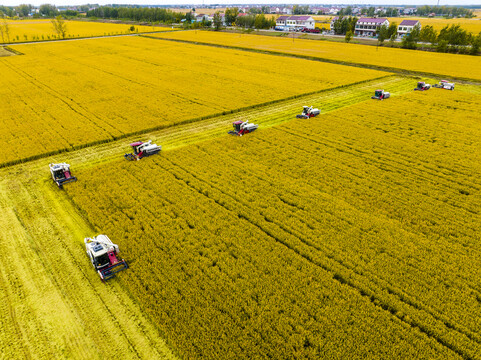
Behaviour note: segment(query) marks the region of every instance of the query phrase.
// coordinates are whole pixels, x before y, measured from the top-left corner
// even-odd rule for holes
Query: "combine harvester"
[[[77,181],[76,177],[71,175],[70,169],[70,165],[65,163],[60,163],[56,164],[52,163],[49,166],[52,178],[59,188],[62,189],[64,184],[72,182]]]
[[[229,131],[228,133],[232,135],[241,136],[245,134],[250,133],[254,131],[258,128],[258,124],[252,124],[247,121],[244,122],[239,120],[233,123],[234,131]]]
[[[434,85],[435,88],[439,88],[449,90],[454,90],[455,85],[454,83],[450,83],[446,80],[441,80],[439,83]]]
[[[421,81],[417,83],[417,87],[413,90],[418,91],[425,91],[430,89],[431,87],[431,85],[426,83],[422,81]]]
[[[307,119],[313,117],[315,117],[321,113],[321,112],[319,109],[307,106],[303,106],[303,110],[302,114],[298,114],[296,117],[296,118],[300,118]]]
[[[161,150],[161,146],[155,145],[157,144],[152,144],[152,140],[150,140],[146,142],[139,141],[134,143],[131,143],[130,145],[135,153],[125,154],[124,157],[128,160],[139,160],[145,157],[159,153]]]
[[[93,238],[85,238],[84,240],[87,254],[91,260],[92,264],[97,271],[102,281],[106,281],[116,276],[116,273],[127,269],[128,265],[124,259],[120,260],[116,256],[119,252],[119,247],[115,244],[105,235],[99,235]]]
[[[383,90],[376,90],[375,93],[375,95],[371,97],[371,99],[375,99],[380,100],[386,99],[390,97],[390,93]]]

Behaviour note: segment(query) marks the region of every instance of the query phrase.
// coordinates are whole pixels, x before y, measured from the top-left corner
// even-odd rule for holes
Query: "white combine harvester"
[[[157,144],[152,144],[152,140],[150,140],[146,142],[139,141],[134,143],[131,143],[130,145],[135,153],[125,154],[124,157],[129,160],[139,160],[145,157],[159,153],[161,150],[161,146],[155,145]]]
[[[92,264],[97,271],[102,281],[105,281],[115,277],[115,274],[128,268],[126,261],[117,259],[117,255],[119,254],[119,249],[118,245],[112,243],[112,241],[105,235],[99,235],[92,238],[85,238],[84,240],[87,254],[91,260]]]
[[[49,166],[51,174],[53,180],[61,190],[64,184],[72,182],[77,181],[76,177],[71,175],[70,169],[70,165],[65,163],[60,163],[56,164],[52,162]]]
[[[228,132],[229,134],[237,136],[241,136],[245,134],[250,133],[254,131],[258,128],[258,125],[256,124],[249,123],[249,121],[243,121],[239,120],[234,122],[233,123],[234,130]]]
[[[414,91],[425,91],[430,89],[431,87],[431,85],[426,83],[423,81],[419,81],[416,88],[414,88]]]
[[[386,99],[390,97],[390,93],[388,92],[383,91],[385,90],[377,89],[379,90],[375,90],[375,95],[371,97],[373,99],[382,100]]]
[[[446,80],[441,80],[439,83],[434,85],[435,88],[439,88],[449,90],[454,90],[455,85],[454,83],[450,83]]]
[[[320,109],[314,108],[312,107],[314,106],[303,106],[303,110],[302,114],[300,114],[296,115],[296,118],[302,118],[307,119],[313,117],[315,117],[321,113]]]

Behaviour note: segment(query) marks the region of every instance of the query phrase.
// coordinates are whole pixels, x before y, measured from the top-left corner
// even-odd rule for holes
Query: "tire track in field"
[[[382,153],[383,157],[387,158],[387,153],[395,154],[388,159],[394,163],[404,165],[404,162],[415,163],[412,158],[408,157],[405,153],[396,152],[390,147],[382,146],[378,142],[375,152]],[[428,163],[422,163],[424,170],[422,171],[430,175],[434,175],[437,177],[463,186],[467,184],[457,181],[456,176],[448,177],[449,175],[439,171],[432,167],[432,164]],[[360,153],[364,156],[373,156],[372,152],[357,149],[346,143],[343,143],[334,139],[330,139],[326,137],[319,137],[325,141],[344,147],[351,151],[351,154]],[[314,142],[323,143],[318,140],[313,139],[309,134],[299,129],[297,133],[290,129],[285,128],[276,128],[276,130],[287,133],[291,135],[304,138]],[[471,175],[464,172],[445,168],[450,173],[453,175],[462,175],[465,177]],[[468,185],[476,190],[481,190],[481,182],[474,182],[474,178],[472,184]],[[398,139],[403,141],[407,139],[401,136],[395,136]],[[344,139],[353,141],[355,139],[344,137]]]
[[[210,193],[206,193],[196,188],[192,183],[183,182],[188,186],[202,195],[209,198],[230,212],[237,213],[239,217],[243,218],[263,232],[272,239],[293,251],[304,259],[330,273],[333,274],[333,279],[354,289],[363,297],[370,301],[373,305],[391,313],[391,315],[397,318],[405,324],[417,329],[440,344],[466,359],[475,359],[472,350],[466,350],[444,339],[436,330],[413,319],[407,320],[405,316],[400,315],[400,310],[392,307],[384,298],[378,296],[384,289],[391,295],[395,295],[398,301],[410,307],[414,312],[418,311],[425,312],[425,311],[406,299],[402,294],[397,294],[388,288],[380,288],[373,290],[362,286],[362,284],[357,284],[351,279],[347,279],[329,264],[329,260],[339,266],[341,269],[346,269],[360,277],[362,279],[366,279],[363,275],[358,273],[354,270],[349,268],[343,263],[333,257],[326,254],[320,249],[315,249],[321,252],[320,256],[325,256],[328,260],[324,259],[315,260],[304,250],[298,248],[287,241],[279,238],[269,230],[258,224],[255,218],[251,216],[240,215],[235,209],[232,209],[216,200]],[[206,187],[211,188],[230,198],[237,204],[247,208],[251,212],[256,210],[250,208],[248,204],[245,204],[240,200],[207,181],[202,179],[197,175],[169,159],[166,159],[175,167],[188,174],[204,185]],[[314,247],[303,239],[298,237],[294,234],[281,228],[283,230],[297,240],[308,249]],[[479,344],[478,340],[456,329],[452,329],[453,330]],[[436,321],[442,323],[446,328],[451,329],[451,325],[447,324],[433,316]],[[260,217],[265,217],[259,212]],[[182,177],[178,178],[183,181]]]
[[[404,174],[405,178],[409,178],[415,174],[415,178],[424,180],[429,183],[435,183],[435,179],[442,178],[444,183],[436,181],[436,184],[442,184],[446,192],[451,192],[456,193],[451,186],[450,182],[466,187],[467,184],[457,181],[449,181],[451,180],[443,176],[439,176],[439,174],[409,166],[409,164],[404,164],[401,160],[383,155],[391,150],[385,148],[382,156],[390,162],[379,161],[368,152],[359,151],[348,145],[326,138],[322,138],[323,141],[317,140],[299,133],[292,132],[283,128],[276,128],[272,130],[283,132],[295,137],[325,146],[325,147],[340,151],[342,147],[346,149],[342,151],[355,157],[361,153],[364,159],[369,159],[371,164],[372,164],[381,170],[386,170],[386,168],[391,168],[390,172]],[[469,208],[459,205],[450,203],[447,205],[463,210],[467,213],[478,215],[478,213]],[[469,187],[478,190],[476,182],[475,184],[468,184]],[[360,175],[350,172],[353,177],[358,177],[359,179],[363,179]],[[435,201],[441,204],[443,201],[439,199],[430,197]],[[397,185],[406,189],[410,189],[405,185]],[[432,211],[431,215],[436,216],[436,212]],[[400,196],[398,198],[399,202],[403,202]],[[434,177],[432,178],[426,176],[425,173]],[[399,165],[399,168],[391,164],[391,163]]]
[[[257,176],[257,174],[242,166],[235,163],[230,162],[229,168],[235,167],[241,172],[245,172],[249,174],[249,176],[259,180],[264,183],[267,188],[272,185],[269,181],[263,178]],[[312,240],[305,239],[301,230],[294,230],[296,233],[295,237],[301,238],[312,246],[316,246],[317,250],[323,251],[321,250],[323,249],[317,248],[317,245],[313,245]],[[476,342],[481,340],[480,339],[473,330],[460,330],[458,325],[457,330],[462,331],[466,334],[470,334],[473,339],[477,338]],[[433,317],[435,315],[441,320],[446,323],[451,323],[453,319],[447,319],[439,313],[439,311],[434,312],[436,313],[432,313]],[[290,232],[291,230],[285,227],[283,223],[276,222],[283,230]],[[414,235],[418,235],[418,233],[408,229],[404,229],[404,226],[400,226],[408,233],[412,233]],[[295,217],[302,223],[305,223],[304,219],[300,218],[301,215],[297,216],[296,214],[291,215]],[[397,288],[389,281],[381,278],[381,280],[386,282],[390,286],[395,289]],[[275,191],[276,187],[274,187],[273,191],[269,194],[275,194],[280,200],[284,202]],[[198,149],[203,152],[209,156],[213,155],[207,152],[198,146]],[[291,180],[295,181],[295,178],[293,178],[287,173],[285,173],[284,176],[291,179]],[[345,174],[345,170],[339,166],[335,166],[342,171],[340,172]],[[338,217],[341,221],[350,223],[347,219],[346,219]],[[350,204],[348,206],[355,208],[359,211],[364,211],[361,209],[357,209],[354,205]],[[426,311],[427,306],[421,302],[423,308]],[[401,289],[396,289],[397,293],[403,293]],[[335,217],[337,217],[335,214],[330,212],[326,210],[327,213],[329,213]],[[226,158],[226,162],[228,162],[227,159],[232,159],[232,157],[224,156]],[[355,177],[359,177],[359,175],[352,173],[350,174]],[[216,157],[222,156],[222,154],[215,153]],[[478,293],[478,291],[470,286],[475,293]],[[420,304],[414,300],[409,300],[416,304]],[[387,217],[397,222],[398,219]],[[449,240],[441,236],[444,240],[449,242]],[[409,265],[413,268],[418,268],[411,264]],[[377,277],[377,275],[372,272],[372,276]],[[298,196],[298,194],[290,193],[294,196]],[[318,222],[318,218],[313,218],[316,222]],[[307,150],[299,148],[301,150],[307,152]],[[313,187],[313,189],[317,190],[317,187]],[[284,190],[285,191],[290,192],[289,189]],[[386,287],[386,284],[381,286]],[[260,173],[264,173],[264,172],[260,171]],[[307,186],[311,186],[309,183]],[[275,221],[278,219],[274,219],[274,223]],[[336,253],[333,250],[332,253]],[[339,258],[338,261],[342,261]],[[442,283],[442,279],[439,279]],[[261,165],[264,166],[263,162]],[[214,179],[210,179],[211,181]],[[426,283],[426,285],[430,285]]]
[[[114,140],[118,137],[119,134],[115,135],[110,131],[98,124],[103,122],[103,120],[95,114],[89,111],[84,107],[72,99],[67,100],[56,90],[44,83],[34,77],[23,70],[17,67],[10,63],[6,63],[6,66],[23,78],[31,84],[39,89],[48,93],[52,96],[57,99],[64,104],[71,110],[78,115],[83,118],[95,125],[99,129],[108,135]],[[106,124],[112,127],[112,129],[120,132],[120,135],[124,133],[109,124]],[[77,107],[81,109],[81,111],[78,110],[74,107]],[[92,116],[90,117],[83,114],[89,114]],[[98,120],[98,122],[95,121],[94,118]]]
[[[112,352],[112,344],[130,358],[174,358],[168,351],[153,325],[138,309],[138,305],[124,292],[120,284],[114,280],[107,285],[101,283],[95,271],[90,268],[90,262],[77,242],[71,240],[93,231],[86,228],[82,219],[68,206],[69,202],[65,195],[53,185],[42,178],[34,182],[36,186],[32,186],[32,181],[19,176],[14,184],[9,184],[17,189],[15,199],[10,198],[7,205],[15,204],[19,210],[16,214],[16,220],[24,231],[27,238],[23,241],[18,235],[12,248],[17,252],[23,252],[14,258],[27,259],[32,266],[23,271],[17,271],[10,266],[12,259],[1,260],[3,268],[12,269],[12,276],[22,284],[29,284],[27,279],[32,279],[29,286],[25,288],[27,298],[35,299],[39,297],[32,288],[32,282],[49,290],[44,300],[39,300],[39,308],[34,307],[32,320],[39,321],[32,332],[39,339],[19,348],[34,349],[36,356],[48,358],[62,358],[59,354],[46,354],[54,349],[63,348],[69,354],[74,354],[76,358],[93,359]],[[47,314],[41,309],[49,304],[55,306],[55,311],[65,315],[63,320]],[[28,324],[23,317],[16,320],[19,327],[25,328]],[[0,259],[10,252],[1,250]],[[2,203],[10,192],[0,197]],[[131,318],[135,316],[135,322],[131,323]],[[34,214],[46,214],[39,217]],[[13,299],[8,303],[16,303]],[[65,201],[59,202],[59,197]]]
[[[334,164],[332,164],[333,167],[337,167],[340,171],[340,172],[344,174],[349,173],[353,178],[364,179],[360,175],[352,172]],[[447,238],[439,232],[439,236],[447,242],[457,246],[459,245],[451,239]],[[464,285],[472,289],[476,294],[480,292],[469,283]],[[434,197],[429,197],[435,202],[440,202],[442,201]],[[432,218],[437,218],[437,213],[431,212]],[[299,150],[305,151],[307,150],[288,144],[293,147]],[[456,223],[460,225],[461,228],[465,226],[465,223],[460,223],[456,221]],[[403,203],[403,198],[398,197],[398,202]],[[397,219],[387,216],[388,218],[393,220],[397,222]],[[463,234],[467,237],[472,237],[472,234]],[[275,144],[266,140],[270,145],[275,146]],[[343,165],[348,169],[349,169],[349,165]],[[408,229],[403,229],[409,232],[413,232]],[[440,217],[438,221],[443,221]],[[476,249],[472,248],[472,251],[476,251]],[[289,177],[286,173],[284,176]],[[409,189],[403,185],[405,189]],[[417,232],[412,234],[418,234]],[[405,226],[400,226],[403,228]],[[394,197],[395,195],[391,195]]]

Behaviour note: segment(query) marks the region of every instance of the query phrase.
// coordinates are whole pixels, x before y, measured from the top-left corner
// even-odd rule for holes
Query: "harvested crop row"
[[[172,359],[176,358],[159,335],[157,330],[133,300],[116,284],[107,287],[100,282],[85,253],[82,238],[93,234],[62,193],[43,177],[33,179],[28,172],[16,173],[10,168],[10,175],[3,174],[0,184],[0,204],[2,211],[0,226],[3,236],[0,245],[0,329],[0,354],[3,359],[93,359],[106,358],[115,353],[127,358],[141,358]]]
[[[137,163],[116,162],[79,173],[84,180],[66,189],[96,227],[112,235],[138,263],[121,280],[155,317],[161,319],[160,325],[182,355],[227,357],[240,352],[248,357],[281,355],[272,349],[291,353],[300,348],[302,339],[309,345],[299,355],[316,357],[321,347],[325,354],[342,356],[335,340],[320,329],[335,321],[340,329],[352,329],[346,350],[363,357],[368,350],[387,357],[401,356],[370,343],[370,331],[362,341],[359,327],[372,321],[371,316],[379,316],[376,332],[398,343],[398,325],[404,328],[402,337],[416,339],[420,331],[422,341],[413,345],[428,358],[427,346],[444,355],[477,358],[481,331],[478,322],[468,314],[480,312],[479,269],[477,263],[481,250],[475,240],[480,219],[479,176],[481,172],[475,139],[481,135],[479,116],[480,96],[433,89],[425,93],[415,92],[381,102],[371,101],[310,120],[298,120],[239,138],[229,137],[172,151]],[[347,327],[345,312],[352,300],[357,304],[351,316],[354,325]],[[329,306],[334,318],[324,312],[326,296],[346,307]],[[112,171],[120,176],[111,184],[102,175]],[[404,356],[413,349],[403,342],[398,348]],[[330,335],[343,339],[343,334],[336,330]],[[100,201],[89,195],[96,188]],[[143,264],[149,264],[150,273],[145,275]],[[255,321],[262,318],[262,326]]]
[[[0,144],[4,149],[13,149],[0,154],[0,163],[15,161],[43,154],[109,140],[134,132],[168,126],[258,104],[375,78],[384,74],[376,71],[357,69],[296,59],[281,59],[277,57],[220,49],[214,50],[200,46],[165,43],[149,39],[128,37],[45,44],[14,46],[25,56],[13,56],[0,59],[0,96],[3,100],[0,106]],[[13,151],[21,144],[22,152]]]

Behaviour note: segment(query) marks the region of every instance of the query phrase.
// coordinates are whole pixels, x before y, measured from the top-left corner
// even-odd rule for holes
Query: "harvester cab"
[[[451,83],[446,80],[441,80],[439,83],[434,85],[435,88],[439,88],[449,90],[454,90],[455,84],[453,83]]]
[[[129,144],[133,148],[133,153],[127,154],[124,155],[125,158],[129,160],[139,160],[143,158],[144,157],[156,154],[160,152],[162,147],[155,144],[152,144],[152,140],[145,142],[140,141]]]
[[[320,110],[311,106],[303,106],[303,110],[302,114],[299,114],[295,117],[298,118],[302,118],[306,119],[309,118],[314,117],[320,114],[321,112]]]
[[[116,276],[116,273],[127,269],[128,265],[124,259],[120,260],[116,257],[119,253],[119,249],[118,245],[112,243],[112,241],[105,235],[99,235],[92,238],[85,238],[84,240],[87,254],[91,260],[92,264],[97,271],[102,281],[108,280]]]
[[[421,81],[417,83],[417,87],[413,90],[422,91],[429,90],[431,87],[431,85],[426,83],[422,81]]]
[[[252,124],[247,121],[244,122],[240,120],[233,123],[234,131],[229,131],[228,133],[232,135],[241,136],[248,133],[255,131],[258,127],[258,125],[256,124]]]
[[[77,181],[77,178],[71,174],[70,169],[70,165],[65,163],[61,163],[57,164],[51,163],[49,166],[51,174],[53,180],[61,190],[64,184],[72,182]]]
[[[376,90],[375,93],[375,95],[370,98],[375,99],[381,100],[386,99],[390,97],[390,93],[383,90]]]

